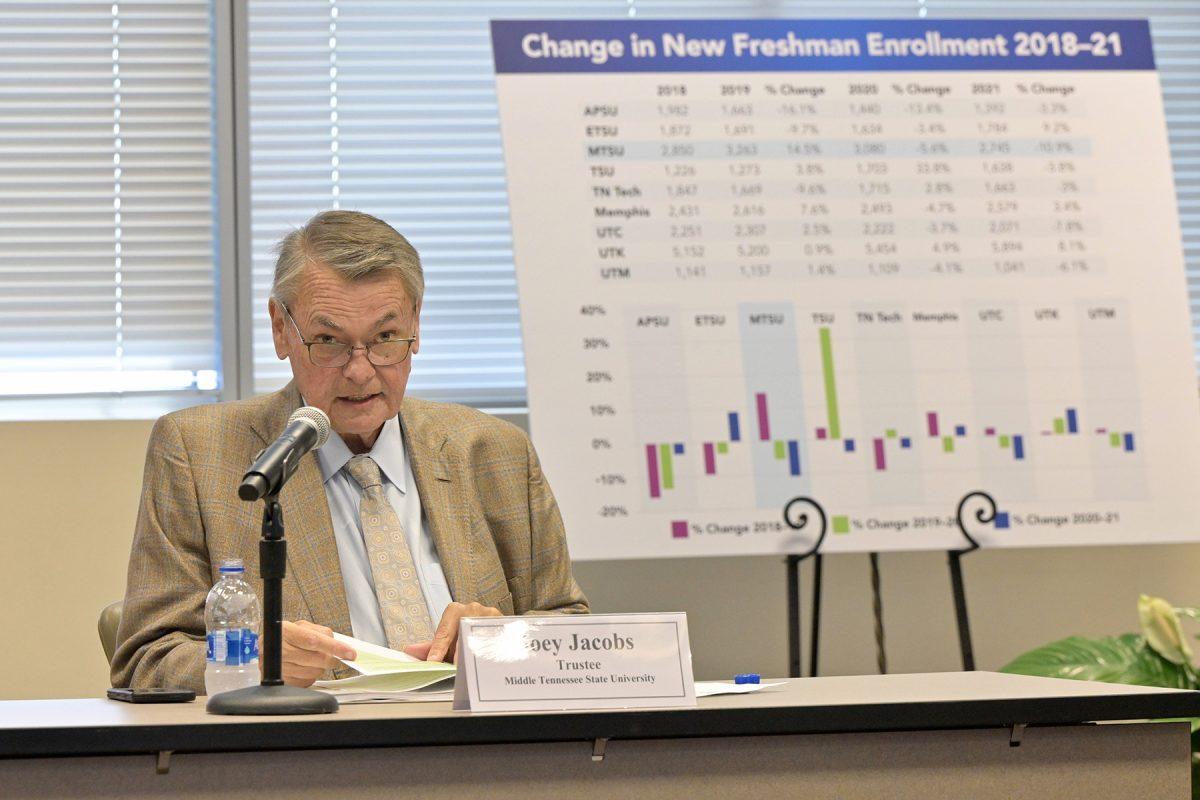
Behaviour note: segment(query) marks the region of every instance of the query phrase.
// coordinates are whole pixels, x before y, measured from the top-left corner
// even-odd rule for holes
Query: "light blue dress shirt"
[[[386,647],[387,643],[359,515],[361,488],[344,467],[354,455],[336,432],[331,432],[329,439],[317,454],[328,502],[354,637]],[[380,468],[386,497],[399,517],[413,559],[432,623],[435,627],[452,598],[427,522],[422,513],[418,489],[404,445],[403,434],[397,417],[392,417],[383,427],[369,454]]]

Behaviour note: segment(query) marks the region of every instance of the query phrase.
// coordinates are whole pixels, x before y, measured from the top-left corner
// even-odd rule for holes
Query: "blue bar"
[[[855,452],[855,439],[844,439],[844,450],[848,453]]]
[[[674,452],[676,455],[680,455],[684,454],[684,444],[680,443],[676,443],[674,446]]]
[[[1009,512],[1000,512],[998,511],[995,516],[995,527],[998,529],[1010,529],[1010,517]]]
[[[1124,433],[1124,448],[1126,452],[1134,452],[1134,433]]]
[[[901,448],[906,449],[911,449],[911,438],[907,437],[902,437],[900,440],[900,444]]]
[[[1076,410],[1072,408],[1066,409],[1067,427],[1068,433],[1074,434],[1078,432],[1077,415]]]
[[[966,436],[966,427],[961,425],[955,426],[955,436],[962,437]]]
[[[1012,438],[1013,449],[1014,453],[1014,458],[1018,460],[1024,460],[1023,435],[1014,435]]]
[[[730,436],[731,441],[735,442],[740,441],[740,429],[739,420],[737,412],[729,412],[728,416]]]
[[[800,466],[800,462],[798,448],[798,442],[795,440],[788,440],[789,467],[791,475],[796,476],[801,475]]]

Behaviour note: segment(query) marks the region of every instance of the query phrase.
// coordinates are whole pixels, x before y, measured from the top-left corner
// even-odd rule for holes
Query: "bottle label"
[[[241,666],[256,663],[259,658],[258,634],[250,628],[213,631],[207,634],[206,655],[207,662],[226,666]]]
[[[258,634],[249,629],[243,629],[242,636],[242,664],[250,664],[256,662],[259,657]]]

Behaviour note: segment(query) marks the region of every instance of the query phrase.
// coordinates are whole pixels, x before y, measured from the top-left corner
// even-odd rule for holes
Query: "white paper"
[[[448,700],[453,689],[448,687],[455,677],[456,667],[450,663],[421,661],[407,654],[376,645],[335,632],[335,638],[357,649],[357,660],[338,659],[361,674],[336,680],[322,680],[314,682],[314,688],[337,697],[340,703],[427,700]]]
[[[439,682],[432,685],[411,691],[395,692],[360,690],[349,688],[330,689],[317,687],[322,691],[335,697],[340,705],[347,704],[414,702],[429,702],[448,701],[452,699],[454,692],[452,688],[447,689],[444,682]]]
[[[395,671],[394,666],[398,664],[420,663],[418,659],[403,652],[380,646],[336,632],[332,636],[337,640],[354,647],[359,657],[355,660],[337,659],[363,675],[382,674]]]
[[[739,684],[720,682],[703,682],[697,681],[695,685],[697,697],[705,697],[730,694],[744,694],[756,692],[762,689],[782,686],[783,682],[775,683]]]

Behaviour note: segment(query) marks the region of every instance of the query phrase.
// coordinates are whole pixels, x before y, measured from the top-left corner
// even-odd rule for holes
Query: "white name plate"
[[[454,709],[478,711],[529,711],[576,709],[696,706],[686,613],[463,618],[460,623]]]

